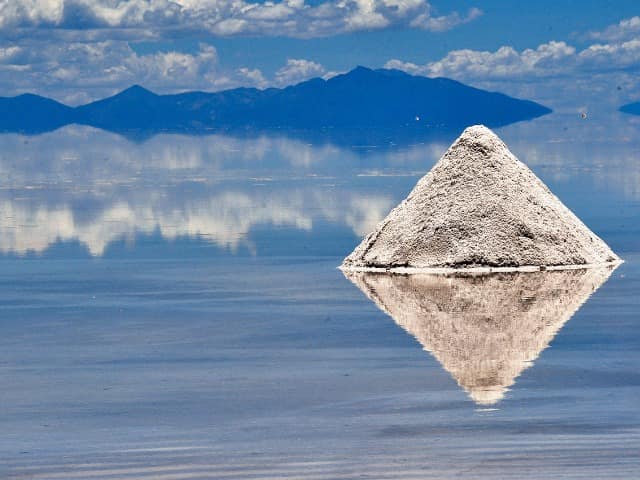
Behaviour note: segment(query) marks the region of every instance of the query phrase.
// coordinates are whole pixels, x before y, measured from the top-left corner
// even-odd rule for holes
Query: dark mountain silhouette
[[[164,119],[165,123],[171,111],[166,107],[171,107],[164,98],[149,91],[138,85],[135,85],[113,96],[84,105],[76,108],[74,123],[80,123],[110,130],[124,130],[145,128],[151,129],[158,128]]]
[[[619,109],[620,112],[636,115],[640,115],[640,102],[633,102],[635,103],[631,103],[621,106]]]
[[[9,132],[19,132],[32,134],[54,130],[69,123],[74,115],[74,109],[53,100],[33,94],[24,94],[14,97],[0,97],[0,131]]]
[[[214,93],[194,92],[170,95],[158,95],[137,85],[129,88],[111,97],[74,108],[67,107],[52,100],[31,95],[0,99],[1,130],[31,133],[50,130],[66,124],[78,123],[135,136],[163,132],[201,133],[215,131],[298,129],[311,131],[373,128],[410,130],[418,132],[453,131],[472,124],[482,123],[490,127],[497,127],[547,114],[552,110],[534,102],[512,98],[502,94],[477,89],[449,79],[414,76],[395,70],[374,70],[358,67],[350,72],[325,80],[317,78],[281,89],[271,88],[267,89],[241,88]]]

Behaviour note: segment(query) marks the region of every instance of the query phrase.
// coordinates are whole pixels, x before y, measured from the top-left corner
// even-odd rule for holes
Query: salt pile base
[[[567,208],[526,165],[517,159],[495,133],[483,126],[473,126],[466,129],[428,174],[419,181],[412,191],[356,248],[343,262],[341,269],[355,271],[395,271],[399,272],[453,270],[461,269],[497,271],[578,268],[589,266],[620,263],[621,259],[594,233]]]

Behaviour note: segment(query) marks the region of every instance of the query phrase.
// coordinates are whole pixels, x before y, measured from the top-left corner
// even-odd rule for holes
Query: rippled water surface
[[[618,269],[467,277],[344,275],[335,267],[437,160],[454,137],[409,144],[385,136],[335,140],[290,133],[247,137],[163,135],[133,140],[75,125],[40,136],[1,135],[0,146],[0,477],[12,479],[180,479],[519,478],[638,478],[640,455],[640,122],[621,114],[601,119],[554,115],[504,128],[497,132],[551,189],[626,260]]]

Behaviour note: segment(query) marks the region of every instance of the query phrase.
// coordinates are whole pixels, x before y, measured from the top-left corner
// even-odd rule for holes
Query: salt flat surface
[[[0,414],[0,479],[164,480],[215,479],[493,479],[604,478],[635,480],[640,469],[640,327],[640,188],[637,126],[612,119],[598,123],[571,118],[542,120],[498,131],[513,151],[579,217],[625,260],[599,288],[594,268],[583,278],[582,270],[532,273],[530,278],[512,273],[479,285],[482,296],[469,296],[475,289],[441,275],[426,287],[418,278],[385,288],[405,318],[406,331],[334,267],[411,189],[453,141],[349,150],[322,143],[312,145],[285,136],[253,138],[163,136],[132,144],[115,135],[75,127],[39,137],[0,136]],[[460,325],[481,329],[504,317],[513,317],[492,339],[491,357],[472,357],[478,372],[500,358],[523,368],[494,404],[479,405],[454,375],[465,352],[438,359],[423,348],[465,344]],[[436,323],[407,322],[431,298],[440,315]],[[509,328],[520,323],[530,329],[519,336]],[[390,176],[359,176],[373,170]],[[428,286],[431,297],[419,294]]]
[[[623,265],[554,336],[537,358],[527,358],[527,344],[496,355],[531,362],[492,408],[477,404],[446,369],[457,366],[447,361],[444,366],[333,268],[337,258],[216,259],[161,259],[76,262],[70,271],[68,261],[32,261],[16,275],[17,264],[7,261],[0,280],[3,307],[2,365],[0,471],[8,479],[95,478],[105,479],[158,478],[368,478],[533,478],[597,476],[634,479],[639,467],[640,419],[638,412],[640,345],[637,322],[640,259],[636,255]],[[556,301],[561,307],[567,295],[560,284],[555,301],[551,287],[542,298],[527,300],[528,289],[513,307]],[[554,320],[540,336],[529,337],[528,345],[544,344],[560,325]],[[443,329],[433,345],[456,342],[453,328]],[[492,294],[505,300],[509,295],[502,289]]]

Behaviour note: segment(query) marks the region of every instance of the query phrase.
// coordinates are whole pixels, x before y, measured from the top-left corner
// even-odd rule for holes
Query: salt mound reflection
[[[563,326],[589,297],[607,280],[614,268],[592,268],[575,270],[499,273],[477,275],[449,276],[421,274],[401,275],[381,273],[345,272],[345,276],[355,284],[382,310],[393,318],[396,323],[417,339],[423,347],[435,357],[477,404],[492,405],[500,401],[518,376],[535,361]]]

